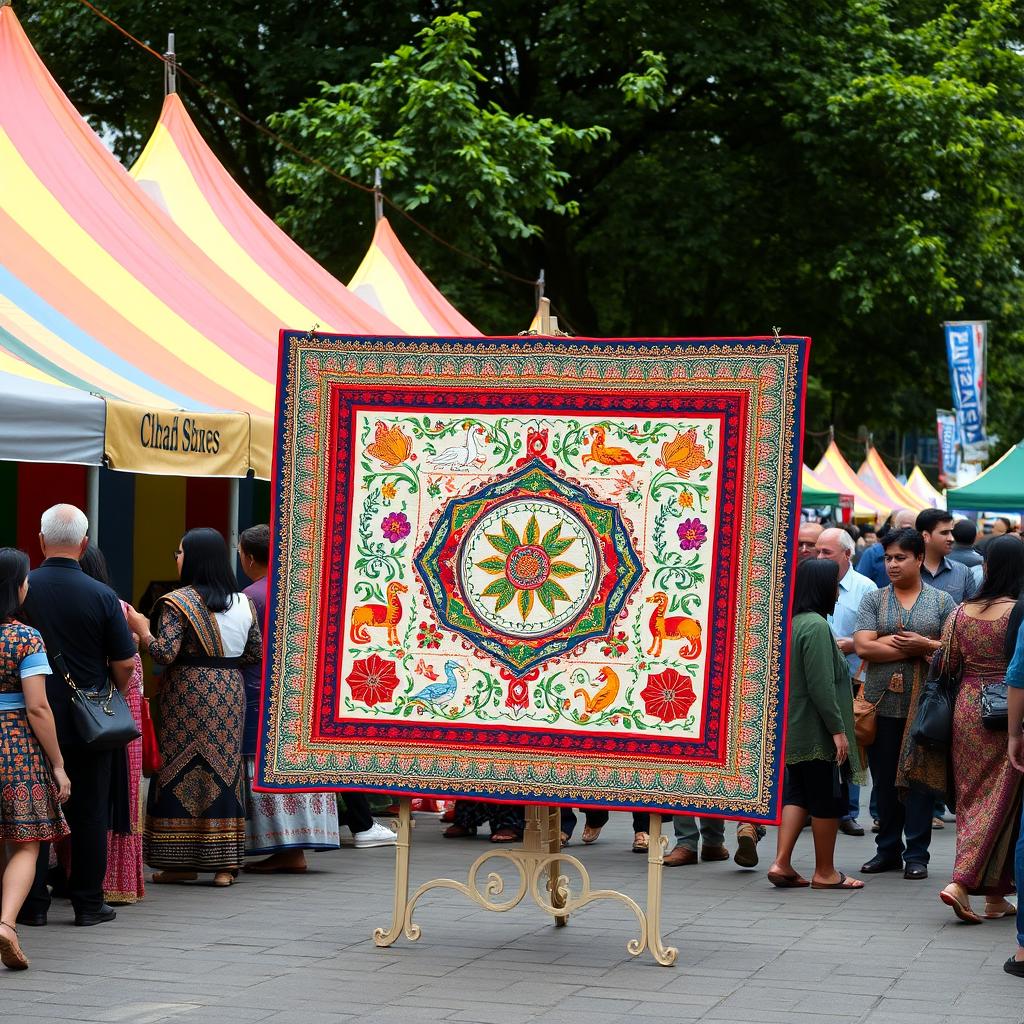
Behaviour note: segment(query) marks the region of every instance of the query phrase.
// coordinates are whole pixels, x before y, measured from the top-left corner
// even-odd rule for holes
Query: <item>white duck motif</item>
[[[476,464],[480,459],[480,450],[475,436],[484,433],[483,428],[479,426],[475,427],[468,422],[464,424],[466,431],[465,444],[455,445],[447,448],[427,459],[431,465],[453,469],[466,469]]]

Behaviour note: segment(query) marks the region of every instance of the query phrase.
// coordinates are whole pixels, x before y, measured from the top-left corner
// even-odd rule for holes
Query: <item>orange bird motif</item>
[[[610,466],[625,465],[641,466],[645,463],[631,454],[626,448],[605,445],[606,435],[605,427],[593,426],[589,432],[592,439],[590,451],[582,456],[582,465],[592,462]]]
[[[713,463],[707,459],[705,447],[697,443],[697,428],[692,428],[663,444],[660,458],[655,464],[675,471],[681,478],[686,479],[692,471],[699,469],[709,469]]]
[[[647,598],[646,603],[655,603],[656,607],[649,621],[649,627],[653,643],[647,652],[649,656],[661,656],[664,640],[682,640],[679,652],[680,657],[690,659],[699,657],[702,647],[702,631],[700,623],[691,618],[683,616],[666,617],[669,601],[667,593],[660,591]]]

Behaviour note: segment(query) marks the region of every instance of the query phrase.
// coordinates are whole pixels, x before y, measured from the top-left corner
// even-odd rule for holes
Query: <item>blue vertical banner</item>
[[[956,414],[952,411],[946,410],[936,410],[937,431],[939,444],[939,464],[940,476],[945,482],[947,486],[956,486],[960,460],[960,447],[959,428]]]
[[[970,322],[945,322],[944,329],[953,400],[958,423],[960,439],[966,460],[969,451],[985,447],[987,443],[985,424],[985,374],[987,331],[987,321]]]

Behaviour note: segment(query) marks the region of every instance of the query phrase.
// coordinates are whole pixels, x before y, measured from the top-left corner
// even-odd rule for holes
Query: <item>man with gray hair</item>
[[[853,637],[858,612],[863,595],[877,589],[876,584],[853,568],[852,559],[855,552],[855,544],[848,532],[840,528],[832,528],[824,531],[816,541],[817,558],[834,561],[839,569],[839,594],[834,611],[827,620],[839,647],[849,664],[852,680],[863,679],[863,661],[854,652]],[[840,829],[845,835],[862,836],[866,833],[857,820],[859,814],[860,786],[851,783],[849,787],[849,808],[840,822]]]
[[[58,504],[42,514],[39,541],[44,558],[42,565],[29,574],[29,592],[23,607],[26,620],[40,631],[51,659],[60,654],[74,685],[88,690],[106,687],[110,678],[124,692],[130,683],[136,646],[116,594],[109,587],[83,573],[78,560],[88,545],[88,521],[84,513],[73,505]],[[103,883],[107,866],[107,834],[110,822],[111,782],[115,751],[91,751],[82,744],[72,720],[69,686],[57,672],[47,677],[47,696],[54,715],[58,738],[73,792],[64,810],[71,829],[71,866],[68,887],[77,926],[96,925],[113,919],[117,913],[103,902]],[[46,882],[49,860],[49,844],[42,843],[35,882],[17,921],[27,925],[46,925],[50,900]]]

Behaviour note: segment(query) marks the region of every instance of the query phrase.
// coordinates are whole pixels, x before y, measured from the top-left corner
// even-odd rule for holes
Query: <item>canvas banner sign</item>
[[[518,801],[718,813],[772,821],[778,808],[794,514],[798,509],[807,339],[663,340],[353,338],[283,333],[274,475],[275,517],[259,784],[271,790],[346,788]]]

